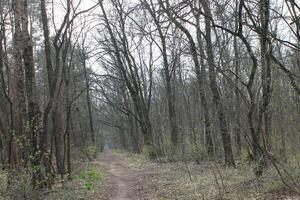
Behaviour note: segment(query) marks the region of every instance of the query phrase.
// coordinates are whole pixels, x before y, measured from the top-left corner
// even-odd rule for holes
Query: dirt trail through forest
[[[107,181],[109,182],[110,188],[107,195],[109,200],[123,200],[144,199],[138,196],[138,191],[140,191],[142,187],[139,180],[143,178],[143,172],[138,172],[131,169],[129,167],[128,161],[121,155],[116,154],[111,151],[107,151],[102,154],[100,161],[99,159],[98,163],[101,167],[101,168],[105,170]]]
[[[177,199],[184,200],[215,199],[255,199],[260,200],[283,199],[300,199],[298,194],[279,185],[274,178],[270,176],[263,179],[254,179],[250,176],[243,175],[241,170],[233,168],[221,168],[222,178],[217,185],[215,180],[216,174],[211,169],[210,163],[201,164],[197,164],[193,162],[186,163],[182,162],[174,162],[158,163],[146,160],[136,155],[122,154],[109,151],[104,151],[95,161],[86,163],[82,170],[93,169],[97,169],[104,174],[104,179],[92,181],[92,188],[88,190],[83,188],[84,180],[74,178],[59,190],[55,190],[49,193],[46,200],[116,200],[173,200]],[[191,172],[192,182],[187,171],[187,168]],[[273,186],[268,185],[270,180],[274,180]]]

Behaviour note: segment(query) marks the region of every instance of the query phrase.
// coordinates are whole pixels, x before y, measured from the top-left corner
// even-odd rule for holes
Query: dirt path
[[[283,199],[300,199],[299,195],[294,193],[281,186],[279,182],[271,188],[269,181],[274,180],[272,184],[276,183],[276,179],[270,179],[274,176],[268,178],[257,180],[248,175],[243,171],[233,168],[221,168],[222,178],[222,185],[216,185],[215,175],[211,169],[211,165],[205,163],[201,165],[190,162],[188,168],[192,176],[192,182],[187,172],[187,167],[186,163],[180,162],[174,162],[158,163],[146,160],[136,155],[120,154],[110,151],[106,151],[99,156],[95,161],[82,163],[82,170],[93,169],[97,169],[104,174],[104,178],[99,181],[93,181],[93,187],[89,190],[83,188],[83,181],[74,175],[74,179],[66,184],[62,187],[58,185],[54,190],[49,192],[47,196],[40,199],[53,200],[183,200],[216,199],[255,199],[260,200]]]
[[[106,187],[105,192],[99,190],[98,194],[105,194],[105,198],[95,198],[102,200],[159,200],[188,200],[211,199],[257,199],[261,200],[280,199],[300,199],[298,196],[294,198],[288,198],[296,195],[284,189],[278,193],[278,189],[268,192],[269,188],[259,191],[258,187],[262,187],[262,182],[252,183],[255,185],[242,188],[245,184],[253,179],[246,178],[242,181],[235,179],[239,172],[235,169],[224,169],[222,170],[224,180],[227,185],[222,188],[216,188],[214,175],[209,168],[209,165],[197,165],[194,163],[189,163],[189,169],[193,174],[193,181],[190,180],[185,166],[182,162],[159,164],[152,162],[145,163],[141,165],[137,165],[128,155],[122,154],[118,154],[108,151],[103,153],[97,163],[101,170],[106,174],[105,183],[98,188],[100,190]],[[196,177],[200,178],[197,181]],[[222,189],[226,190],[224,193]]]
[[[111,151],[107,151],[102,154],[101,159],[97,162],[100,166],[105,172],[107,177],[107,181],[109,185],[109,189],[107,195],[109,200],[126,200],[141,199],[145,199],[142,197],[137,195],[137,191],[141,191],[141,185],[139,184],[143,178],[142,172],[138,172],[133,170],[129,168],[127,160],[121,155],[115,154]]]

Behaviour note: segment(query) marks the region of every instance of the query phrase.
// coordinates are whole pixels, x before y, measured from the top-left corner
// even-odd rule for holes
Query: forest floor
[[[162,163],[152,162],[139,155],[131,155],[114,151],[106,151],[99,156],[95,161],[88,162],[81,167],[81,171],[89,169],[98,170],[101,174],[101,178],[91,172],[91,179],[74,175],[73,180],[63,184],[47,194],[46,199],[51,199],[98,200],[176,200],[223,199],[257,199],[261,200],[290,199],[300,199],[300,196],[283,186],[280,180],[272,173],[267,173],[259,179],[254,178],[249,168],[241,169],[225,168],[215,163],[204,163],[198,164],[190,162],[170,162]],[[80,170],[74,174],[82,174]],[[96,178],[92,179],[94,175]]]

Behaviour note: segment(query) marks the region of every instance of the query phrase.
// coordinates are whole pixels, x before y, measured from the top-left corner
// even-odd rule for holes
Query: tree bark
[[[240,95],[238,89],[239,84],[239,80],[240,62],[239,52],[238,47],[238,43],[237,36],[234,36],[234,46],[235,60],[236,58],[235,65],[235,83],[236,87],[234,92],[235,96],[235,113],[236,123],[234,128],[235,134],[235,140],[237,148],[237,153],[239,157],[241,154],[241,129],[240,116],[241,118],[240,109]]]
[[[82,60],[84,71],[85,82],[86,90],[86,96],[88,111],[89,120],[90,132],[91,136],[92,144],[95,145],[95,137],[93,121],[92,111],[91,107],[90,90],[90,86],[89,79],[87,74],[86,61],[86,54],[84,49],[82,49]]]
[[[11,136],[10,142],[11,150],[9,158],[9,162],[14,168],[19,162],[18,153],[17,146],[15,142],[16,138],[24,134],[24,124],[25,126],[24,120],[26,120],[26,109],[25,90],[24,69],[22,65],[23,38],[21,26],[22,22],[21,13],[21,0],[14,0],[12,3],[13,7],[14,17],[14,34],[13,38],[14,42],[14,66],[12,74],[12,84],[10,92],[10,98],[13,103],[12,105],[13,133]]]
[[[214,57],[211,32],[211,23],[212,15],[209,6],[208,1],[204,0],[202,2],[202,3],[205,15],[205,32],[206,32],[205,36],[207,52],[207,58],[209,69],[209,73],[210,87],[213,94],[213,101],[216,107],[218,115],[223,145],[225,157],[225,161],[226,165],[233,166],[235,165],[232,149],[231,140],[230,134],[228,130],[228,125],[227,118],[225,114],[224,107],[223,103],[221,99],[221,96],[218,85],[217,86],[216,79],[217,74],[215,68]]]
[[[262,136],[263,140],[266,150],[270,150],[271,146],[270,141],[271,131],[272,133],[271,124],[271,97],[272,93],[271,84],[271,66],[270,49],[270,45],[268,41],[268,37],[270,16],[270,4],[269,0],[260,0],[260,8],[261,30],[260,42],[261,52],[261,65],[262,69],[261,73],[262,87],[262,102],[260,108],[260,122],[264,121],[264,125],[261,130],[262,132]]]
[[[37,99],[35,80],[36,80],[35,75],[35,71],[33,49],[33,44],[32,39],[29,33],[28,20],[29,16],[28,15],[28,5],[27,0],[24,0],[23,5],[23,12],[22,16],[23,22],[22,24],[23,30],[24,45],[23,54],[25,73],[26,92],[27,98],[27,112],[28,118],[29,134],[31,138],[31,161],[32,167],[36,170],[33,170],[32,181],[34,187],[41,187],[42,181],[42,176],[40,162],[41,164],[41,153],[39,148],[38,139],[41,129],[41,114]]]

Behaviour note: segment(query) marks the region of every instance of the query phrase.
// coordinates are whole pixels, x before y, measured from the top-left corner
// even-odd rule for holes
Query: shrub
[[[32,189],[32,185],[31,176],[32,178],[31,172],[26,170],[14,171],[2,171],[1,169],[0,174],[0,199],[35,199],[36,192],[35,194]]]
[[[93,160],[96,156],[97,154],[97,150],[96,145],[88,145],[85,150],[85,153],[89,161]]]
[[[4,196],[5,191],[6,193],[7,185],[7,172],[2,170],[0,170],[0,196]]]

